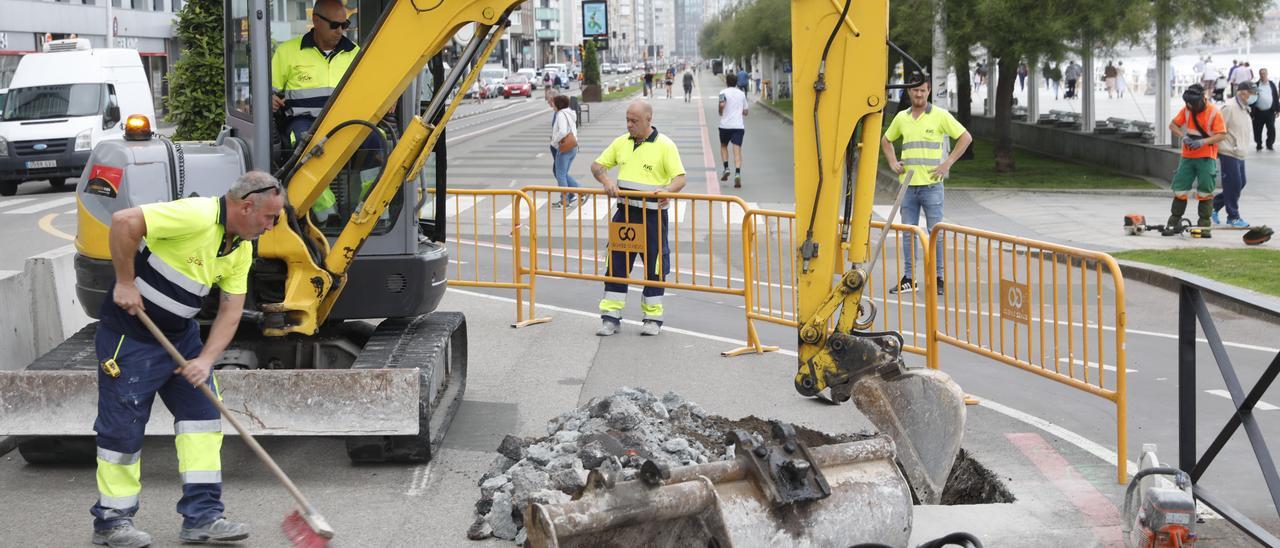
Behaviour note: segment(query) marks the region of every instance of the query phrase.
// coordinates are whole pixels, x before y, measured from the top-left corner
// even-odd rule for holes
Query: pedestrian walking
[[[1082,73],[1081,67],[1072,60],[1066,68],[1064,72],[1064,76],[1066,81],[1066,90],[1063,97],[1066,99],[1073,99],[1077,97],[1076,92],[1078,83]]]
[[[234,335],[244,307],[248,274],[254,254],[251,242],[275,225],[285,200],[279,182],[266,173],[254,171],[239,177],[225,196],[189,198],[123,209],[113,215],[109,233],[115,281],[103,302],[95,338],[95,353],[99,362],[96,431],[98,499],[90,511],[94,517],[92,543],[114,547],[141,547],[152,543],[150,535],[134,527],[133,520],[138,511],[141,488],[140,456],[154,398],[158,395],[174,417],[175,443],[183,487],[176,511],[184,517],[178,537],[183,542],[223,542],[243,540],[249,536],[248,526],[226,519],[222,495],[220,452],[223,433],[218,409],[196,388],[203,384],[219,391],[211,369]],[[189,361],[181,369],[135,315],[143,309]],[[202,343],[200,326],[193,319],[215,284],[219,290],[218,310],[206,342]]]
[[[1212,61],[1212,57],[1207,57],[1201,67],[1199,76],[1201,85],[1204,90],[1207,97],[1214,96],[1216,89],[1217,81],[1219,77],[1219,73]]]
[[[578,151],[577,126],[576,113],[571,109],[569,97],[565,95],[555,95],[552,100],[553,113],[550,150],[552,156],[553,174],[559,187],[577,188],[581,186],[576,179],[568,173]],[[559,201],[553,203],[551,207],[562,208],[571,207],[578,195],[574,193],[564,193]]]
[[[1052,66],[1050,79],[1052,82],[1054,97],[1055,101],[1059,99],[1063,77],[1063,73],[1060,64],[1056,63]]]
[[[1255,77],[1253,71],[1248,62],[1244,62],[1237,66],[1233,74],[1229,78],[1231,89],[1233,93],[1239,86],[1245,82],[1252,82]]]
[[[1108,98],[1114,98],[1116,90],[1116,83],[1118,72],[1117,68],[1112,61],[1109,61],[1104,70],[1103,78],[1108,95]]]
[[[1118,98],[1122,98],[1127,90],[1127,79],[1124,67],[1123,66],[1123,62],[1117,62],[1117,74],[1115,84],[1115,88]]]
[[[1264,127],[1266,131],[1265,147],[1272,152],[1276,139],[1275,121],[1277,113],[1280,109],[1280,97],[1277,93],[1277,87],[1275,83],[1269,80],[1267,68],[1261,68],[1255,90],[1256,100],[1250,107],[1250,111],[1252,118],[1254,143],[1257,151],[1261,151],[1264,145],[1263,132]]]
[[[762,81],[762,75],[759,69],[757,68],[752,71],[750,76],[754,86],[753,90],[756,96],[760,96],[762,91],[761,83]]]
[[[669,67],[666,71],[664,80],[666,92],[666,98],[668,99],[672,98],[674,80],[675,76],[674,67]]]
[[[624,281],[605,283],[603,297],[599,304],[602,321],[597,336],[612,336],[619,330],[628,293],[627,279],[637,256],[644,255],[645,280],[664,281],[670,270],[669,226],[667,212],[668,198],[619,197],[622,190],[657,193],[664,192],[675,193],[681,191],[686,183],[685,172],[675,142],[652,125],[653,110],[650,104],[642,100],[631,102],[626,112],[627,133],[615,139],[592,164],[591,172],[610,197],[618,198],[616,210],[612,218],[613,223],[642,223],[645,231],[645,254],[611,250],[607,267],[607,275]],[[664,322],[663,287],[644,286],[641,304],[643,316],[642,335],[658,335]],[[616,166],[618,170],[617,180],[609,178],[609,170]]]
[[[691,102],[692,93],[694,81],[694,73],[686,66],[682,79],[685,101],[686,103]]]
[[[737,87],[745,94],[749,88],[750,77],[745,68],[741,68],[736,72],[737,80]]]
[[[749,112],[746,94],[740,88],[736,75],[729,73],[726,77],[726,88],[719,93],[718,109],[720,117],[718,129],[719,133],[721,155],[723,162],[723,171],[720,181],[726,181],[730,175],[729,168],[729,145],[733,145],[734,167],[734,188],[741,188],[742,145],[745,132],[745,118]]]
[[[1025,91],[1025,80],[1029,74],[1029,70],[1027,66],[1025,61],[1021,61],[1017,68],[1017,75],[1019,86],[1019,91]]]
[[[643,86],[643,97],[650,97],[653,92],[653,83],[654,75],[652,66],[647,63],[644,65]]]
[[[1226,101],[1221,110],[1226,129],[1226,137],[1219,146],[1220,160],[1222,175],[1222,192],[1213,198],[1213,212],[1210,218],[1214,224],[1220,224],[1219,211],[1225,208],[1227,212],[1227,224],[1233,227],[1244,228],[1250,225],[1239,216],[1239,200],[1242,192],[1247,183],[1245,161],[1250,141],[1252,123],[1249,111],[1250,105],[1257,100],[1254,94],[1255,86],[1252,81],[1242,81],[1236,85],[1236,95],[1230,100]]]
[[[972,141],[972,136],[946,109],[934,107],[929,101],[930,86],[927,81],[909,90],[911,108],[898,112],[882,138],[882,148],[891,170],[899,175],[899,183],[908,185],[901,207],[901,217],[904,224],[916,226],[923,208],[929,231],[943,218],[944,182],[951,167],[963,154]],[[916,248],[914,237],[909,236],[903,239],[903,276],[898,285],[889,290],[894,294],[917,291],[918,286],[914,279],[913,267]],[[944,294],[945,281],[943,277],[943,245],[937,245],[936,265],[937,293]],[[900,162],[893,145],[893,141],[902,140]],[[950,139],[957,140],[954,149],[950,148]]]
[[[1198,225],[1204,227],[1211,226],[1212,203],[1218,164],[1218,143],[1227,138],[1227,130],[1220,110],[1209,102],[1204,86],[1192,83],[1183,94],[1184,106],[1169,125],[1169,129],[1182,143],[1180,160],[1172,179],[1173,200],[1171,206],[1171,215],[1162,234],[1168,236],[1176,235],[1181,232],[1180,225],[1190,199],[1197,200]]]

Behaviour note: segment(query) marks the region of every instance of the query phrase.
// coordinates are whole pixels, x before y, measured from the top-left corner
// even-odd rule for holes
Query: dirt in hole
[[[962,448],[959,452],[943,490],[942,505],[964,505],[1014,502],[1016,498],[1007,488],[1001,479]],[[763,419],[753,415],[734,420],[712,415],[703,422],[715,431],[726,432],[741,429],[758,434],[766,439],[771,439],[771,427],[768,419]],[[829,433],[793,424],[799,439],[806,446],[810,447],[864,440],[873,437],[865,434]],[[723,446],[724,440],[715,438],[707,433],[677,425],[675,429],[677,434],[699,442],[708,448]]]

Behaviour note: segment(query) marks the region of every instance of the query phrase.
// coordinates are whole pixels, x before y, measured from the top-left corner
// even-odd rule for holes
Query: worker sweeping
[[[238,326],[245,301],[254,240],[275,225],[285,199],[280,183],[264,172],[250,172],[238,178],[224,197],[196,197],[120,210],[112,215],[108,240],[116,279],[103,304],[95,339],[96,354],[101,366],[98,375],[98,415],[93,428],[96,433],[98,502],[90,509],[94,519],[93,543],[114,548],[149,546],[152,536],[135,528],[132,521],[139,508],[141,449],[154,398],[158,395],[174,417],[175,442],[183,488],[176,509],[184,518],[178,539],[188,543],[239,541],[249,537],[248,525],[229,521],[223,514],[220,452],[223,433],[218,409],[196,388],[203,383],[218,391],[211,367],[230,342]],[[218,309],[206,342],[202,343],[195,317],[215,285],[219,290]],[[180,368],[137,317],[142,309],[186,358],[189,364]]]
[[[1181,232],[1181,222],[1189,200],[1197,200],[1198,226],[1211,227],[1211,218],[1218,165],[1218,143],[1229,136],[1220,110],[1206,100],[1204,88],[1194,83],[1182,94],[1185,104],[1168,126],[1175,137],[1181,139],[1181,156],[1172,180],[1173,198],[1170,217],[1162,234],[1168,237]]]

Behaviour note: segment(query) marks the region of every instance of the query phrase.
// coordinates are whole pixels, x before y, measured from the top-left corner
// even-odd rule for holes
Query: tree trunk
[[[969,61],[970,63],[969,45],[954,44],[956,53],[955,66],[957,80],[956,87],[953,91],[957,106],[957,119],[961,125],[967,128],[970,126],[972,118],[971,111],[972,94]],[[970,146],[961,156],[961,160],[974,160],[974,147]]]
[[[995,136],[995,172],[1000,173],[1013,172],[1015,168],[1012,133],[1012,110],[1013,93],[1016,82],[1017,58],[1011,55],[1001,55],[997,64],[998,74],[996,93],[996,106],[994,122]]]

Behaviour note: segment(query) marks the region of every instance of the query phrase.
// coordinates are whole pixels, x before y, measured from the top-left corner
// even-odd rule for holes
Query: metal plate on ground
[[[415,368],[398,369],[328,370],[258,370],[217,372],[217,378],[224,404],[253,435],[416,435],[419,428],[419,370]],[[97,412],[97,371],[0,371],[0,435],[94,435],[92,428]],[[147,435],[173,435],[173,418],[157,396],[147,430]],[[236,434],[228,421],[223,421],[224,433]]]

